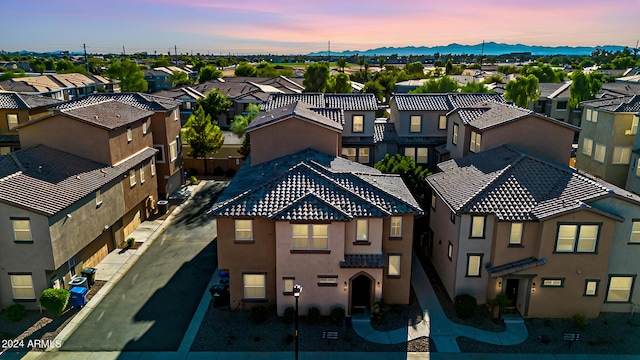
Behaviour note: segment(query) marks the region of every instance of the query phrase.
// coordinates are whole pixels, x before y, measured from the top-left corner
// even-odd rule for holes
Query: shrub
[[[6,319],[11,322],[18,322],[23,319],[26,315],[25,305],[16,303],[7,308],[4,313]]]
[[[133,237],[131,237],[127,239],[127,244],[129,247],[133,247],[135,244],[135,238]]]
[[[283,313],[283,321],[287,324],[291,324],[295,321],[295,317],[296,315],[294,307],[290,306],[288,307],[286,307]]]
[[[41,294],[40,299],[39,299],[42,306],[56,316],[60,316],[66,307],[69,299],[70,295],[68,291],[64,289],[56,289],[50,288],[44,290]]]
[[[198,180],[197,180],[196,176],[192,176],[194,175],[190,176],[189,181],[192,184],[196,184]]]
[[[346,313],[343,307],[335,307],[331,312],[330,316],[333,323],[339,326],[341,326],[346,316]]]
[[[467,319],[472,317],[475,313],[477,309],[477,300],[472,296],[468,294],[460,294],[455,297],[454,304],[454,309],[457,317],[461,319]]]
[[[236,171],[237,170],[232,169],[228,169],[227,171],[226,169],[225,176],[228,177],[233,177],[235,175]]]
[[[575,327],[583,331],[586,330],[587,326],[586,319],[585,315],[578,313],[571,315],[571,321]]]
[[[390,310],[390,305],[383,299],[377,299],[374,303],[374,312],[379,314],[382,315],[386,313]]]
[[[306,320],[308,324],[315,324],[319,323],[321,316],[321,314],[319,308],[315,307],[310,307],[312,308],[309,308]]]
[[[214,176],[220,176],[224,175],[224,171],[222,167],[218,166],[214,168],[213,173]]]
[[[256,324],[260,324],[267,320],[268,311],[266,307],[262,305],[256,305],[251,308],[249,316],[251,321]]]

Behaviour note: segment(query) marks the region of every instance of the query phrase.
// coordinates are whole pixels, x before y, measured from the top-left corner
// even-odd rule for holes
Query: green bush
[[[315,307],[310,307],[312,308],[309,308],[306,320],[308,324],[315,324],[319,323],[321,316],[321,314],[319,308]]]
[[[7,308],[4,313],[5,318],[9,321],[12,322],[18,322],[23,319],[26,315],[26,310],[24,305],[23,304],[15,303]]]
[[[585,315],[578,313],[571,315],[571,321],[576,328],[583,331],[587,329],[587,324]]]
[[[461,319],[467,319],[472,317],[476,313],[477,307],[477,302],[476,298],[468,294],[460,294],[455,297],[454,304],[454,309],[457,317]]]
[[[50,288],[44,290],[41,294],[40,298],[40,302],[42,306],[56,316],[60,316],[66,307],[69,299],[70,295],[68,291],[64,289],[56,289]]]
[[[129,247],[133,247],[135,243],[135,238],[133,237],[131,237],[127,239],[127,244]]]
[[[256,324],[260,324],[266,321],[268,315],[268,311],[266,307],[262,305],[256,305],[251,308],[249,316],[251,321]]]
[[[213,173],[214,176],[221,176],[225,173],[222,167],[218,166],[214,168]]]
[[[341,326],[346,316],[346,313],[343,307],[337,307],[333,309],[332,310],[330,316],[333,323],[339,326]]]
[[[196,184],[198,180],[197,180],[196,176],[190,176],[189,181],[192,184]]]
[[[294,307],[290,306],[288,307],[286,307],[283,313],[283,321],[287,324],[291,324],[295,321],[295,317],[296,315]]]

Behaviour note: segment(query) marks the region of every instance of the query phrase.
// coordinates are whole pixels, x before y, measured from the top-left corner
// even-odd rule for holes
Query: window
[[[484,238],[484,233],[485,217],[483,216],[472,216],[471,233],[470,237],[473,238]]]
[[[636,135],[639,123],[639,119],[640,119],[638,115],[634,115],[632,119],[631,127],[628,133],[630,135]]]
[[[521,245],[522,243],[522,235],[523,223],[517,222],[519,223],[512,223],[511,226],[509,245]]]
[[[283,291],[285,295],[289,295],[293,294],[293,292],[294,282],[295,278],[283,278],[283,283],[284,291]]]
[[[445,115],[440,115],[439,118],[439,129],[442,130],[446,130],[447,126],[447,119]]]
[[[612,163],[615,164],[628,164],[630,163],[631,153],[631,147],[614,147],[614,149],[612,159]]]
[[[402,235],[402,217],[400,216],[392,216],[391,219],[390,232],[390,236],[393,237],[401,237]]]
[[[421,116],[417,115],[412,115],[410,119],[410,132],[414,133],[419,132],[421,132]]]
[[[363,132],[364,132],[364,116],[362,115],[353,115],[352,120],[353,121],[352,128],[352,132],[356,133]]]
[[[637,161],[636,174],[637,177],[640,177],[640,161]]]
[[[179,120],[180,116],[179,118],[179,110],[177,109],[176,108],[173,112],[174,121],[175,121]]]
[[[583,141],[582,153],[586,155],[591,156],[592,152],[593,144],[593,140],[588,138],[584,138]]]
[[[131,127],[127,127],[126,134],[127,132],[127,141],[130,142],[132,141],[132,131]]]
[[[447,255],[449,260],[452,261],[453,249],[453,245],[450,241],[448,244],[448,246]]]
[[[7,121],[8,129],[11,130],[15,128],[19,124],[18,119],[18,115],[16,114],[7,114]]]
[[[266,281],[266,277],[265,274],[243,274],[244,296],[245,299],[266,299],[266,289],[265,285]]]
[[[249,241],[253,240],[252,225],[252,220],[235,220],[235,240],[240,241]]]
[[[369,148],[359,148],[359,155],[358,162],[363,163],[369,163]]]
[[[148,126],[147,121],[143,121],[145,122],[142,122],[142,129],[143,135],[146,135],[148,131]]]
[[[456,217],[455,212],[451,211],[450,214],[450,221],[455,224],[455,221]]]
[[[563,287],[564,285],[564,278],[554,278],[556,279],[543,278],[542,281],[542,286],[545,287]]]
[[[356,224],[356,241],[367,241],[368,235],[368,220],[366,219],[357,219]]]
[[[388,276],[399,276],[401,275],[400,271],[401,255],[389,255],[388,258]]]
[[[629,242],[634,243],[640,243],[640,219],[634,219],[632,222],[632,228],[630,240]]]
[[[182,143],[180,135],[178,135],[177,137],[176,135],[177,152],[178,154],[181,153],[182,147]]]
[[[453,130],[452,143],[453,145],[457,145],[458,143],[459,125],[456,123],[454,123],[453,126]]]
[[[98,206],[102,204],[101,191],[99,188],[96,192],[95,197],[96,206]]]
[[[174,162],[177,158],[177,143],[178,142],[174,141],[169,144],[170,150],[170,162]]]
[[[75,262],[74,258],[72,258],[68,260],[68,265],[70,274],[72,278],[76,276]]]
[[[11,152],[11,147],[7,146],[0,146],[0,155],[5,155]]]
[[[604,161],[606,153],[606,148],[605,146],[600,144],[596,144],[595,149],[595,151],[594,160],[599,162],[604,163]]]
[[[478,152],[480,151],[481,141],[481,134],[477,133],[473,130],[471,133],[471,139],[470,146],[469,150],[472,152]]]
[[[609,287],[607,293],[607,302],[628,302],[631,297],[631,293],[635,276],[610,276],[609,283]]]
[[[31,232],[30,227],[30,219],[11,219],[13,227],[15,241],[19,242],[20,241],[33,241]]]
[[[564,224],[559,225],[555,252],[580,252],[593,253],[596,251],[600,225],[594,224]]]
[[[328,250],[328,225],[324,224],[315,225],[309,224],[293,224],[293,250]],[[311,234],[311,239],[309,238],[309,234]]]
[[[30,300],[35,299],[35,292],[33,287],[32,276],[31,274],[21,274],[19,275],[10,275],[13,293],[13,298],[17,300]]]
[[[597,292],[599,280],[591,280],[587,279],[585,282],[585,289],[584,296],[597,296]]]
[[[409,157],[415,161],[415,148],[405,148],[404,151],[404,156]]]
[[[157,163],[165,163],[164,145],[160,145],[154,144],[154,148],[159,151],[156,154],[155,158]]]
[[[567,101],[559,101],[558,100],[556,109],[559,110],[566,110],[567,106]]]
[[[141,185],[142,184],[145,182],[144,167],[145,166],[141,166],[139,173]]]
[[[329,275],[319,275],[317,285],[320,286],[337,286],[337,276]]]
[[[352,161],[356,161],[357,160],[356,153],[356,148],[344,148],[343,146],[342,151],[342,155],[348,159]]]
[[[417,155],[415,161],[417,163],[427,163],[428,155],[428,149],[426,148],[417,148]]]
[[[129,172],[130,186],[133,187],[136,183],[135,169],[131,169]]]
[[[592,114],[591,121],[595,123],[597,122],[598,115],[598,111],[594,110],[593,110]]]
[[[467,257],[468,258],[467,265],[467,271],[466,276],[469,277],[481,277],[481,272],[482,254],[468,254]]]
[[[431,201],[431,205],[432,209],[436,210],[437,199],[435,194],[432,194]]]
[[[151,158],[150,163],[151,172],[151,176],[155,176],[156,172],[156,162],[155,158]]]
[[[586,109],[585,113],[585,117],[586,121],[591,121],[592,117],[592,109]]]

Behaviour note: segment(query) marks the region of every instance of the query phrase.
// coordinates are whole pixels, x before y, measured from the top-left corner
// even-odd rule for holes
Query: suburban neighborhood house
[[[294,303],[293,286],[299,283],[303,288],[305,301],[300,303],[304,314],[310,306],[317,306],[325,316],[336,306],[344,307],[348,315],[372,308],[376,300],[383,299],[392,305],[409,303],[414,216],[422,211],[399,176],[383,174],[372,168],[340,157],[343,126],[339,117],[326,117],[322,106],[296,101],[261,113],[246,129],[251,136],[251,154],[209,213],[217,222],[218,246],[218,268],[229,273],[231,308],[246,308],[258,303],[275,305],[279,314]]]
[[[433,191],[430,225],[431,231],[426,250],[451,298],[463,293],[474,295],[481,304],[499,294],[505,294],[519,313],[526,317],[569,317],[577,312],[594,318],[601,312],[631,312],[640,299],[640,294],[633,290],[640,266],[636,260],[640,226],[640,198],[624,190],[571,168],[546,161],[510,146],[502,146],[439,164],[441,172],[426,178]]]
[[[582,102],[583,109],[582,128],[579,139],[579,148],[576,155],[576,167],[616,185],[621,187],[625,186],[629,175],[633,178],[638,176],[634,173],[630,173],[630,167],[636,168],[638,162],[632,163],[631,159],[638,128],[638,116],[640,112],[640,94],[631,96],[597,99]]]
[[[120,91],[119,80],[112,81],[98,75],[87,75],[76,73],[70,73],[68,74],[51,74],[29,77],[21,77],[0,81],[0,91],[14,92],[18,92],[22,94],[39,94],[59,100],[69,100],[90,95],[98,92],[119,93]]]

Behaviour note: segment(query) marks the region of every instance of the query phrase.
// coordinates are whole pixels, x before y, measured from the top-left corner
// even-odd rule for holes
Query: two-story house
[[[372,308],[376,299],[383,299],[392,304],[405,304],[409,302],[413,217],[422,212],[400,177],[382,173],[372,168],[340,157],[343,126],[337,118],[330,118],[315,110],[318,106],[295,102],[260,114],[246,129],[251,136],[251,154],[209,213],[217,222],[219,268],[229,273],[231,306],[246,308],[258,303],[276,306],[279,314],[294,303],[293,284],[302,284],[304,291],[300,301],[303,314],[310,306],[316,306],[326,315],[336,306],[344,307],[348,315]]]
[[[0,81],[0,90],[29,94],[39,94],[59,100],[68,100],[86,96],[99,92],[105,92],[116,93],[120,92],[119,81],[112,81],[98,75],[85,75],[77,73],[70,73],[68,74],[48,74],[39,76],[15,78],[3,81]]]
[[[18,132],[15,128],[19,125],[35,118],[50,114],[51,112],[47,107],[58,103],[61,101],[40,95],[35,95],[12,93],[0,93],[0,155],[4,155],[12,151],[18,150],[20,147]]]
[[[635,279],[640,269],[636,260],[639,229],[640,198],[614,186],[571,168],[548,162],[507,145],[438,164],[441,172],[426,178],[433,192],[430,223],[431,232],[425,251],[429,256],[451,298],[464,293],[473,295],[481,304],[499,294],[505,294],[519,313],[526,317],[569,317],[577,312],[593,318],[603,311],[629,312],[640,297],[634,290]]]
[[[629,167],[625,189],[632,192],[636,194],[640,194],[640,137],[636,136],[634,142],[631,154],[630,166]],[[640,112],[633,116],[631,125],[630,132],[636,132],[639,124],[640,116]]]
[[[576,167],[617,186],[624,187],[627,181],[633,147],[638,127],[637,114],[640,110],[640,95],[598,99],[582,102],[583,114],[578,150],[576,156]]]

